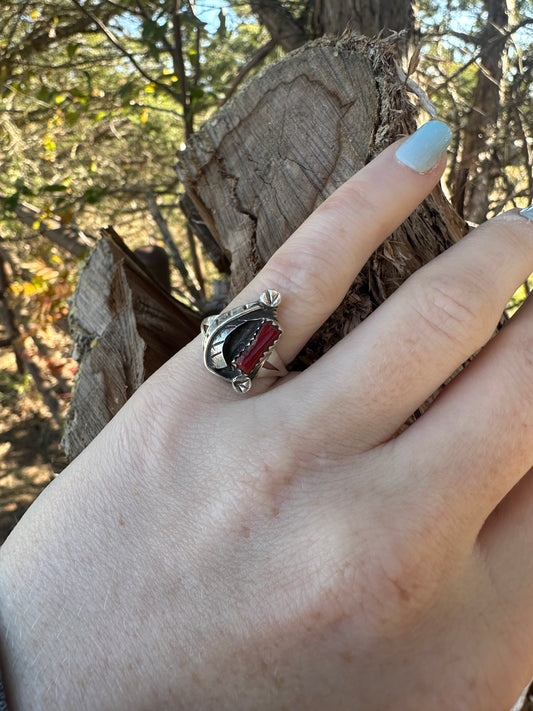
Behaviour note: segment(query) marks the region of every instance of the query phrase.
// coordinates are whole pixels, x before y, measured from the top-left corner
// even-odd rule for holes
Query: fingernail
[[[520,211],[520,214],[530,220],[533,221],[533,205],[530,205],[530,206]]]
[[[397,159],[410,168],[420,173],[425,173],[435,166],[444,152],[451,143],[452,135],[450,128],[444,123],[440,121],[434,120],[423,125],[413,134],[397,149],[396,154]]]

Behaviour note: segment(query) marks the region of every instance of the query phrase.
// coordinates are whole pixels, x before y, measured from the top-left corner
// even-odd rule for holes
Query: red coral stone
[[[254,369],[270,346],[276,341],[280,334],[280,330],[270,323],[266,322],[259,330],[254,340],[248,349],[241,354],[235,361],[237,366],[247,375]]]

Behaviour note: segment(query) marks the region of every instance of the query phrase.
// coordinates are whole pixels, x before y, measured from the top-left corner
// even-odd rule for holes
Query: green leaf
[[[15,192],[3,200],[3,213],[10,213],[15,212],[19,201],[19,193]]]
[[[79,47],[79,44],[73,42],[69,42],[66,48],[66,49],[69,59],[72,59],[73,57],[76,53]]]
[[[142,21],[142,39],[148,44],[159,42],[165,35],[167,30],[167,22],[161,25],[155,21],[150,19],[147,19]]]
[[[87,189],[82,196],[83,201],[88,204],[96,204],[106,195],[108,191],[107,187],[103,186],[94,186]]]
[[[205,93],[203,88],[201,86],[195,85],[190,88],[190,93],[191,99],[196,100],[197,100],[203,97]]]
[[[137,99],[140,91],[140,86],[136,81],[130,80],[121,85],[118,92],[122,106],[128,106],[130,101]]]
[[[50,193],[63,192],[67,190],[67,186],[61,184],[52,184],[41,186],[39,189],[39,193],[44,193],[42,192]]]
[[[32,190],[27,186],[22,178],[18,177],[14,182],[14,186],[17,192],[16,194],[29,196],[33,195]]]
[[[70,127],[74,126],[77,122],[80,116],[80,112],[75,109],[71,106],[69,106],[64,113],[65,124]]]
[[[55,95],[55,92],[46,86],[42,85],[36,95],[36,98],[40,101],[46,103],[50,103],[52,99]]]

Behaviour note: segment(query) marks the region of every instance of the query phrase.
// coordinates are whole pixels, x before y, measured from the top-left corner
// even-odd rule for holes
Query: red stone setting
[[[279,337],[281,332],[277,327],[267,321],[262,325],[248,349],[241,353],[235,362],[242,372],[249,375],[261,360],[265,353]]]

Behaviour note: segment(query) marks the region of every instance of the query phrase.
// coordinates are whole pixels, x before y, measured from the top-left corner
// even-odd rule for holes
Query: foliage
[[[456,189],[462,154],[467,143],[473,115],[484,111],[483,107],[476,105],[476,91],[481,80],[485,77],[495,85],[496,92],[492,102],[495,113],[482,121],[483,135],[479,137],[479,154],[471,157],[475,164],[469,177],[474,182],[483,176],[483,190],[486,200],[482,210],[476,210],[476,205],[467,206],[466,217],[478,221],[511,207],[528,205],[533,196],[532,160],[533,134],[533,65],[531,51],[533,44],[533,18],[528,15],[532,6],[525,0],[500,4],[507,18],[506,26],[498,30],[503,38],[501,54],[493,60],[501,71],[501,77],[492,78],[487,65],[487,54],[495,51],[494,38],[487,38],[487,28],[492,24],[488,12],[488,3],[476,0],[423,0],[419,3],[418,16],[422,31],[422,45],[421,58],[415,78],[426,90],[440,117],[453,128],[455,136],[447,181],[452,197]]]
[[[236,29],[207,28],[189,4],[180,9],[167,2],[88,2],[82,4],[71,0],[43,3],[9,0],[1,10],[5,18],[4,40],[0,40],[2,109],[0,193],[5,197],[4,210],[11,214],[20,199],[29,200],[40,209],[42,217],[57,214],[65,225],[74,223],[90,234],[108,221],[140,236],[154,231],[146,215],[145,196],[149,192],[174,205],[178,191],[174,171],[175,151],[199,121],[215,108],[237,68],[261,39],[261,29],[244,16]],[[178,26],[181,47],[172,39]]]
[[[4,403],[14,396],[19,396],[23,395],[31,389],[33,382],[30,375],[26,373],[22,374],[17,373],[11,374],[7,370],[3,371],[0,371],[0,404]]]
[[[8,374],[0,380],[1,393],[38,393],[57,421],[64,409],[64,398],[76,367],[64,357],[67,300],[73,289],[80,252],[94,241],[100,227],[113,223],[133,247],[158,241],[161,235],[147,205],[151,199],[157,206],[186,261],[199,246],[187,237],[178,203],[180,191],[174,168],[177,150],[200,123],[222,102],[231,83],[258,46],[268,40],[267,32],[241,7],[229,17],[221,10],[198,17],[203,8],[170,0],[83,0],[56,0],[47,4],[33,0],[6,0],[1,7],[0,73],[0,263],[10,267],[0,281],[0,316],[4,319],[8,303],[19,333],[13,342],[20,374]],[[51,232],[68,231],[68,241],[78,247],[73,254],[49,239]],[[191,302],[187,286],[176,274],[173,285]],[[10,327],[0,323],[0,339],[10,336]],[[29,371],[37,388],[26,389]]]

